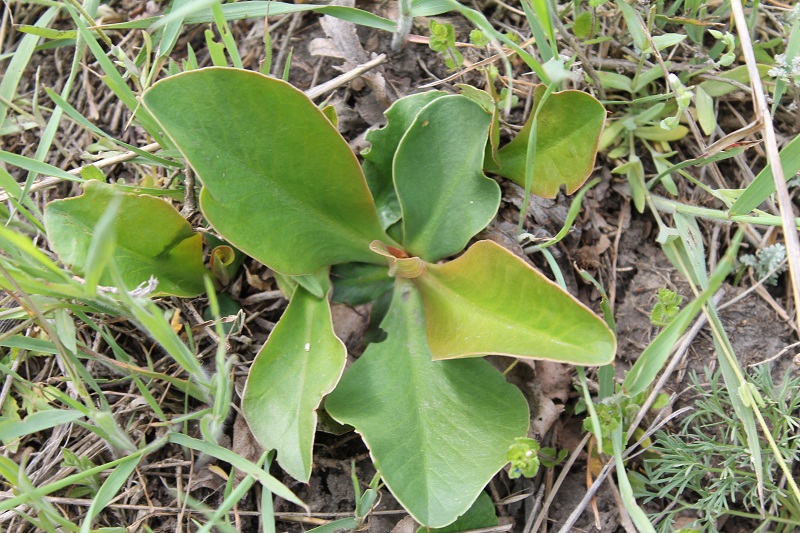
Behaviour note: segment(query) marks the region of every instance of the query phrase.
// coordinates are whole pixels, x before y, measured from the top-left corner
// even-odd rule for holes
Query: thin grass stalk
[[[761,121],[768,161],[772,171],[785,240],[793,298],[795,305],[795,317],[796,323],[800,328],[800,313],[796,313],[800,306],[800,238],[796,229],[791,198],[789,194],[781,162],[774,129],[759,73],[751,39],[747,29],[747,24],[741,0],[731,0],[730,4],[732,10],[737,32],[739,36],[753,91],[753,105],[757,119]]]

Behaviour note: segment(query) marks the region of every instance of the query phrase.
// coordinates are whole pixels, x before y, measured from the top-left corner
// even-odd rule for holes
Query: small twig
[[[0,21],[0,53],[3,53],[3,45],[5,42],[7,28],[9,24],[11,16],[11,9],[7,8],[8,9],[4,9],[3,14],[2,21]]]
[[[609,293],[609,305],[612,311],[615,309],[616,297],[616,283],[618,268],[618,263],[619,247],[621,239],[622,231],[627,213],[630,218],[630,213],[629,209],[630,203],[630,196],[624,196],[624,203],[620,210],[620,214],[618,220],[618,225],[614,241],[613,248],[614,253],[612,262],[611,271]]]
[[[609,474],[615,466],[615,460],[612,456],[597,477],[591,487],[588,488],[586,493],[562,526],[558,533],[572,533],[574,525]],[[635,449],[655,432],[672,419],[692,409],[687,407],[674,412],[665,419],[656,423],[644,433],[638,441],[624,451],[622,455],[624,460],[630,457]]]
[[[553,22],[562,38],[564,38],[570,48],[578,57],[584,70],[591,80],[596,89],[601,100],[606,100],[606,94],[605,89],[594,67],[584,52],[580,44],[576,40],[565,28],[557,14],[551,17],[551,21]]]
[[[549,508],[558,492],[559,487],[562,485],[572,466],[591,438],[591,434],[587,433],[579,444],[573,451],[561,471],[555,483],[553,488],[542,506],[541,511],[536,516],[536,509],[534,509],[528,519],[523,533],[530,533],[533,531],[538,531],[548,514]],[[535,515],[537,519],[534,523],[532,521]]]
[[[777,359],[786,353],[793,348],[800,346],[800,342],[796,342],[789,345],[784,348],[776,354],[764,360],[750,364],[748,368],[759,366],[763,364],[771,362]]]
[[[625,529],[626,533],[637,533],[637,529],[635,527],[622,499],[621,495],[613,479],[609,477],[608,480],[608,484],[618,509],[620,525]]]
[[[92,167],[102,168],[133,159],[139,155],[137,153],[129,151],[121,154],[110,157],[67,171],[68,173],[79,177],[86,167],[94,166]],[[31,187],[30,192],[40,191],[54,187],[65,179],[51,176],[47,176],[36,181]],[[161,146],[157,143],[150,143],[139,150],[151,153],[157,151]],[[10,199],[8,192],[0,192],[0,202],[4,202]]]
[[[503,48],[501,52],[484,59],[464,68],[445,78],[420,86],[420,89],[431,88],[455,80],[470,71],[485,65],[490,64],[502,59],[505,56],[513,55],[515,52],[508,48]],[[523,48],[535,42],[535,38],[530,38],[519,46]],[[456,43],[456,46],[460,46],[463,43]]]
[[[712,156],[722,151],[727,149],[732,145],[749,137],[762,128],[762,125],[756,120],[737,130],[722,137],[713,143],[705,147],[703,154],[704,157]]]
[[[281,77],[280,75],[284,68],[283,63],[287,55],[290,41],[302,18],[302,12],[297,12],[291,15],[289,26],[283,38],[277,55],[274,59],[272,65],[272,75],[279,78]]]
[[[181,215],[185,218],[189,218],[197,211],[197,207],[195,191],[195,178],[194,173],[191,168],[187,166],[184,170],[184,174],[185,178],[184,183],[184,205],[181,211]]]
[[[357,78],[372,69],[386,62],[387,58],[385,54],[381,54],[368,62],[357,66],[351,70],[331,80],[306,91],[305,93],[307,97],[313,100],[326,93],[332,91],[345,84]]]

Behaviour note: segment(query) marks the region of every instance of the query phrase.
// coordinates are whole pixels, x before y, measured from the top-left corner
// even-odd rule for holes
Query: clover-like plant
[[[199,204],[207,220],[225,240],[273,269],[291,293],[290,304],[252,365],[243,398],[243,410],[254,435],[267,448],[277,450],[277,460],[286,472],[304,482],[310,477],[318,407],[326,395],[325,410],[339,422],[352,425],[361,434],[387,487],[417,520],[428,527],[443,527],[468,510],[488,481],[508,461],[506,454],[516,437],[525,437],[530,418],[526,400],[482,355],[493,354],[598,366],[613,360],[616,338],[601,319],[526,263],[491,241],[480,241],[451,261],[495,216],[500,200],[500,186],[482,172],[487,143],[496,113],[466,96],[432,92],[400,100],[388,111],[389,126],[370,135],[374,146],[366,158],[367,180],[356,157],[325,115],[301,92],[286,83],[253,72],[223,68],[212,68],[175,75],[154,85],[143,97],[143,103],[194,169],[203,186]],[[390,303],[381,324],[386,339],[369,344],[364,354],[345,372],[346,348],[333,331],[329,295],[354,304],[380,298]]]

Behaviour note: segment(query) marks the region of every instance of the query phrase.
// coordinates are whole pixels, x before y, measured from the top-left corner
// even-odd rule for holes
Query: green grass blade
[[[235,68],[243,69],[243,63],[236,44],[229,27],[224,17],[220,4],[215,3],[211,5],[214,17],[214,21],[222,40]]]
[[[237,503],[241,500],[257,480],[252,476],[247,475],[239,484],[236,488],[231,491],[219,505],[217,509],[209,518],[208,522],[201,528],[196,533],[210,533],[217,522]],[[267,452],[261,458],[256,464],[261,467],[267,457]],[[234,478],[232,471],[229,476],[229,482]],[[262,490],[266,491],[269,490],[265,488]]]
[[[26,34],[21,40],[2,76],[2,81],[0,81],[0,125],[4,123],[8,110],[8,106],[4,101],[13,101],[21,78],[30,61],[40,37],[38,35]],[[38,28],[46,28],[53,21],[59,10],[58,6],[53,6],[43,13],[34,26]]]
[[[137,121],[145,128],[155,141],[163,146],[167,145],[160,133],[160,129],[154,120],[145,109],[140,108],[136,95],[124,79],[92,33],[71,6],[68,7],[78,30],[80,36],[84,39],[104,74],[102,78],[105,83],[133,114],[135,113]]]
[[[71,118],[76,122],[99,137],[105,138],[122,147],[154,163],[169,167],[176,167],[181,168],[181,164],[155,155],[139,148],[116,139],[93,124],[63,98],[49,88],[45,88],[46,92],[56,105],[60,108]]]
[[[86,259],[85,278],[85,287],[90,296],[96,296],[99,282],[109,263],[113,260],[116,244],[116,233],[114,225],[120,208],[122,204],[122,198],[118,196],[109,201],[108,207],[99,219],[93,231],[94,235],[90,243]]]
[[[622,457],[623,439],[622,423],[612,432],[611,439],[615,460],[615,466],[620,494],[623,505],[627,511],[634,524],[640,533],[656,533],[656,531],[646,514],[637,503],[633,495],[633,490],[627,475]]]
[[[158,18],[154,23],[152,21],[148,31],[152,32],[162,27],[173,26],[177,23],[183,23],[188,22],[187,18],[196,16],[201,12],[205,14],[209,13],[212,6],[220,4],[220,0],[179,0],[174,2],[172,8],[168,14]],[[213,22],[213,12],[210,20],[204,22]]]
[[[30,209],[37,218],[41,218],[41,212],[31,199],[24,194],[22,189],[13,177],[4,169],[0,167],[0,189],[4,190],[11,201],[15,204],[15,208],[19,210],[25,208]],[[26,215],[32,223],[31,218]]]
[[[33,499],[42,497],[70,486],[80,483],[84,480],[98,474],[100,474],[125,462],[135,456],[139,457],[143,457],[161,448],[168,442],[168,438],[161,438],[142,448],[130,455],[96,467],[91,468],[64,478],[39,488],[33,488],[16,496],[0,502],[0,512],[10,510],[27,503]]]
[[[184,26],[184,15],[179,15],[172,20],[162,25],[163,29],[160,35],[160,40],[158,41],[156,49],[158,57],[165,58],[170,54],[173,49]],[[170,14],[185,8],[188,5],[197,5],[201,3],[194,0],[173,0],[170,11]]]
[[[730,215],[740,215],[749,213],[776,191],[771,167],[767,166],[758,174],[733,205],[730,210]],[[780,151],[780,160],[785,176],[789,179],[800,171],[800,135],[798,135]]]
[[[558,55],[554,32],[546,0],[522,0],[521,4],[525,13],[532,34],[536,40],[536,44],[542,58],[545,63]]]
[[[582,200],[587,192],[601,181],[600,178],[595,178],[585,185],[574,198],[570,205],[565,222],[561,229],[555,237],[541,244],[533,246],[525,250],[528,253],[556,244],[566,237],[572,229],[573,224],[579,213],[582,206]]]
[[[33,244],[29,238],[5,227],[0,227],[0,248],[16,258],[25,261],[24,266],[29,266],[35,268],[41,276],[48,280],[56,280],[73,284],[77,283],[70,277],[69,273],[62,270],[44,253]]]
[[[179,433],[169,433],[170,442],[205,453],[220,460],[224,461],[248,475],[254,478],[273,493],[308,510],[307,506],[288,488],[257,465],[230,450],[217,445],[189,437]]]
[[[28,416],[23,420],[7,420],[0,416],[0,441],[6,441],[55,427],[56,426],[69,423],[77,420],[83,418],[84,414],[78,411],[63,409],[55,409],[51,410],[39,411]]]
[[[45,128],[40,137],[39,142],[34,157],[37,161],[44,161],[48,155],[59,129],[61,120],[63,113],[60,108],[55,108],[52,113]],[[81,68],[81,63],[85,46],[85,42],[83,38],[78,36],[75,45],[75,50],[71,64],[69,73],[63,87],[61,95],[66,100],[69,96],[78,73]],[[91,16],[94,16],[99,5],[99,0],[85,0],[83,7],[83,12]],[[27,195],[35,180],[38,174],[36,171],[29,171],[25,181],[24,190],[24,194]]]
[[[135,299],[122,289],[119,297],[133,317],[148,334],[152,336],[167,352],[201,387],[205,400],[210,400],[210,383],[205,371],[195,356],[172,329],[159,308],[152,302],[148,300]]]
[[[672,349],[691,322],[701,311],[703,306],[717,290],[732,268],[735,254],[741,241],[742,236],[740,232],[734,239],[724,258],[720,261],[715,271],[709,280],[707,289],[700,294],[694,301],[689,304],[670,322],[644,351],[626,376],[623,386],[630,395],[634,396],[648,389],[663,366]]]
[[[71,309],[75,316],[95,331],[102,336],[103,340],[108,344],[117,360],[123,363],[132,363],[131,359],[126,352],[122,349],[108,330],[99,326],[87,315],[82,310],[76,306]],[[166,416],[158,402],[153,396],[148,387],[136,373],[133,366],[129,364],[123,366],[115,367],[121,371],[127,373],[134,382],[142,396],[161,422],[165,422],[168,420]],[[183,387],[175,385],[180,390],[185,390],[185,386]]]
[[[14,335],[0,340],[0,347],[25,350],[39,354],[54,355],[59,353],[58,349],[52,341],[18,335]]]
[[[281,2],[263,1],[242,1],[234,3],[227,3],[221,6],[226,21],[276,16],[299,12],[314,11],[341,19],[359,25],[391,32],[396,31],[396,24],[389,20],[359,9],[342,6],[329,6],[313,4],[293,4]],[[105,29],[142,29],[149,28],[150,32],[183,17],[185,24],[205,24],[214,22],[214,16],[210,6],[212,2],[192,2],[191,6],[180,10],[176,10],[161,18],[156,17],[123,23],[104,26]],[[203,9],[196,9],[196,5],[202,5]]]
[[[56,177],[64,180],[81,182],[86,181],[79,176],[72,174],[52,165],[40,161],[16,154],[4,151],[0,151],[0,161],[38,174],[43,174]]]
[[[91,524],[94,519],[114,497],[126,482],[136,467],[142,459],[142,455],[134,455],[123,458],[123,462],[116,466],[112,472],[95,495],[81,526],[80,533],[91,533]]]

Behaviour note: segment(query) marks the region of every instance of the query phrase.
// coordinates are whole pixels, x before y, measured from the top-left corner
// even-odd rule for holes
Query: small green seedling
[[[489,94],[451,95],[434,91],[399,100],[387,113],[389,124],[369,137],[372,144],[363,171],[352,151],[325,115],[302,93],[286,83],[253,72],[224,68],[210,68],[176,75],[153,85],[142,102],[192,167],[203,185],[199,204],[207,220],[227,242],[272,268],[291,302],[251,367],[241,406],[251,430],[265,448],[277,450],[278,463],[297,480],[309,480],[318,409],[325,395],[325,411],[340,423],[352,425],[367,444],[384,483],[416,520],[428,527],[443,527],[467,511],[491,478],[508,462],[506,453],[517,437],[525,435],[529,424],[528,402],[482,355],[494,354],[591,366],[608,364],[614,358],[616,339],[605,323],[563,290],[514,255],[489,240],[466,246],[495,217],[500,201],[500,185],[484,174],[485,167],[519,172],[530,135],[494,151],[488,135],[498,116]],[[538,123],[537,166],[552,170],[533,186],[578,188],[589,174],[580,164],[558,173],[558,161],[593,161],[603,118],[602,107],[587,95],[568,91],[551,95]],[[345,372],[346,348],[333,331],[330,295],[347,304],[373,302],[374,321],[384,333]],[[585,117],[576,135],[590,137],[588,142],[574,142],[576,132],[566,132],[566,139],[549,136],[577,115]],[[586,115],[596,118],[599,107],[599,128],[586,127]]]
[[[538,454],[540,447],[537,441],[533,439],[518,437],[510,448],[507,454],[507,458],[510,462],[509,473],[509,477],[513,479],[522,476],[530,478],[536,475],[539,469],[540,463]]]
[[[650,321],[654,326],[663,327],[668,325],[680,311],[680,306],[683,297],[672,291],[666,288],[658,289],[657,297],[657,301],[650,314]]]
[[[454,70],[462,66],[464,59],[462,54],[456,49],[455,40],[455,34],[453,25],[449,23],[440,23],[432,19],[430,22],[430,27],[431,35],[429,41],[429,46],[431,50],[444,54],[444,59],[446,67],[450,70]]]

